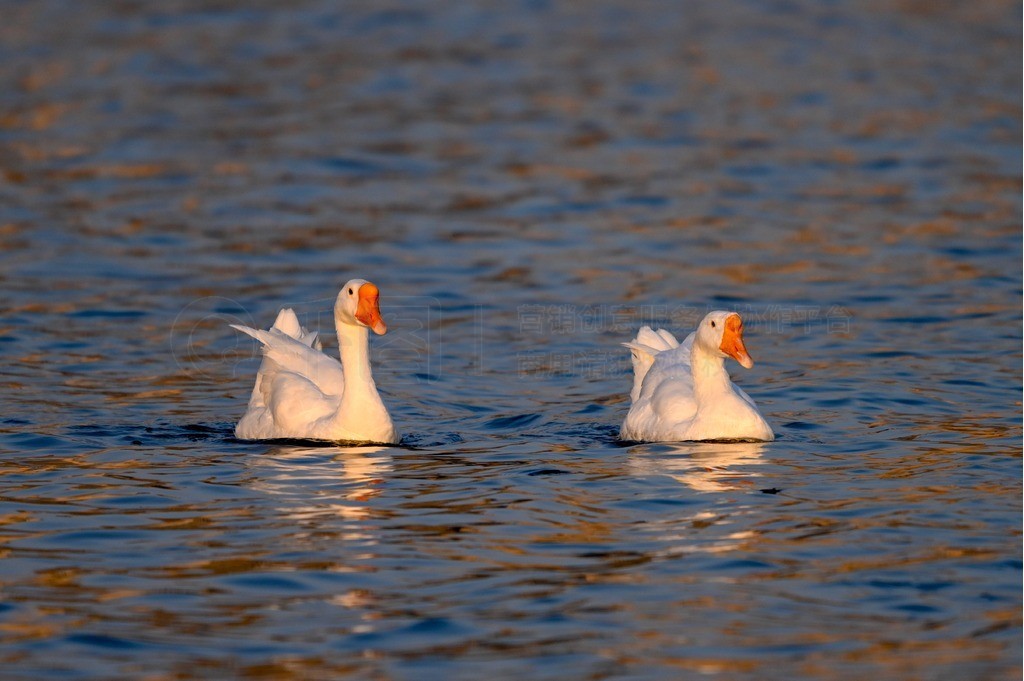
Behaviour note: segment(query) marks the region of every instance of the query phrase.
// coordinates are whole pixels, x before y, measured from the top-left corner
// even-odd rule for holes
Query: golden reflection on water
[[[750,491],[756,484],[759,473],[745,468],[764,464],[763,454],[766,447],[765,443],[753,442],[704,443],[661,443],[635,446],[630,449],[630,472],[640,475],[662,475],[667,476],[695,490],[703,492],[722,492],[740,490]]]
[[[379,495],[386,478],[393,468],[393,463],[387,447],[373,446],[339,446],[335,447],[307,446],[275,446],[253,458],[249,466],[254,476],[251,484],[252,488],[278,498],[281,502],[281,510],[294,520],[311,521],[326,515],[337,515],[350,520],[366,519],[370,514],[369,502]]]
[[[629,470],[631,474],[645,476],[664,476],[700,493],[751,493],[755,491],[760,473],[749,469],[766,463],[763,456],[768,445],[762,442],[682,442],[678,443],[653,443],[630,447]],[[656,552],[660,559],[697,552],[713,554],[724,554],[748,547],[747,542],[757,537],[757,532],[750,529],[730,529],[730,525],[737,524],[737,516],[745,514],[744,505],[732,505],[730,512],[698,510],[666,528],[663,537],[666,546]],[[717,525],[722,526],[708,539],[701,534],[704,529]]]
[[[5,4],[0,69],[0,251],[5,289],[0,470],[0,667],[13,674],[118,677],[389,678],[472,675],[494,661],[560,676],[672,678],[672,672],[732,678],[1019,678],[1020,245],[1019,96],[1019,3],[787,3],[785,12],[745,3],[452,3],[303,3],[302,9],[204,10],[201,3],[50,3]],[[229,435],[253,380],[226,320],[237,314],[269,319],[284,304],[322,315],[343,273],[384,277],[389,306],[410,295],[435,301],[375,341],[375,375],[417,449],[242,445]],[[781,428],[778,442],[620,445],[607,435],[625,409],[628,357],[620,348],[651,305],[677,312],[726,303],[764,313],[752,329],[759,367],[738,379]],[[540,304],[547,310],[598,306],[610,314],[587,328],[526,330],[522,309]],[[414,339],[408,321],[423,322],[434,362],[402,362]],[[850,313],[837,328],[784,315],[835,305]],[[505,412],[538,416],[528,427],[503,430],[489,419]],[[613,328],[617,305],[628,305],[629,328]],[[516,360],[537,354],[540,371],[526,374]],[[566,357],[596,361],[563,372]]]

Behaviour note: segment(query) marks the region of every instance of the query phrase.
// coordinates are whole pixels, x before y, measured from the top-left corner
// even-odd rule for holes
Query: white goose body
[[[725,357],[732,357],[747,369],[754,365],[742,341],[742,321],[736,312],[712,312],[707,315],[695,331],[680,344],[670,332],[642,327],[633,341],[625,344],[633,352],[634,384],[631,394],[632,403],[620,432],[620,439],[632,441],[750,440],[769,441],[774,439],[773,432],[750,397],[731,381],[724,365]]]
[[[235,437],[247,440],[283,439],[309,439],[393,444],[400,442],[400,437],[378,392],[372,377],[369,359],[369,330],[381,335],[387,330],[379,311],[379,293],[376,286],[364,280],[354,279],[343,287],[336,300],[334,311],[341,362],[323,353],[316,334],[303,329],[290,309],[281,310],[273,327],[267,331],[231,325],[261,342],[264,356],[246,412],[236,426]]]

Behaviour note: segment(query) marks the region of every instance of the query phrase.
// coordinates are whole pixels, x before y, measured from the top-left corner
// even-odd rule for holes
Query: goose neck
[[[724,358],[710,353],[695,342],[691,350],[691,370],[693,374],[694,386],[694,391],[699,400],[702,395],[709,395],[720,394],[729,390],[730,378],[724,367]]]
[[[346,389],[362,384],[372,383],[369,355],[368,328],[338,322],[337,330],[340,358],[345,373]]]

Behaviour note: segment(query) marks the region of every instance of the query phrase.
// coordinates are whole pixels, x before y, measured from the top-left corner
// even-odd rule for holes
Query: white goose
[[[750,397],[741,389],[732,383],[724,366],[725,357],[732,357],[747,369],[754,365],[743,343],[741,317],[735,312],[714,311],[708,314],[681,345],[669,331],[642,327],[633,341],[623,344],[631,349],[634,372],[634,384],[631,393],[632,404],[620,431],[620,439],[635,441],[746,440],[771,441],[775,435]]]
[[[238,325],[230,325],[261,342],[264,356],[246,412],[236,426],[235,437],[248,440],[279,439],[309,439],[381,443],[388,444],[398,443],[400,438],[373,382],[369,358],[369,329],[380,335],[387,331],[379,310],[379,291],[375,285],[362,279],[352,279],[342,289],[333,305],[341,362],[323,353],[316,333],[302,329],[292,309],[283,309],[269,332]]]

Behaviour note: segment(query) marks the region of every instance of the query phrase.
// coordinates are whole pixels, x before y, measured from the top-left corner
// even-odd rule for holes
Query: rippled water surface
[[[1021,12],[1015,2],[323,2],[40,2],[4,2],[0,24],[0,255],[4,313],[0,326],[0,677],[21,679],[210,678],[337,679],[1007,679],[1021,676]],[[259,365],[254,346],[226,324],[270,325],[279,307],[290,306],[336,350],[329,311],[340,284],[358,275],[378,283],[389,334],[372,340],[376,380],[406,440],[389,448],[240,443],[231,436]],[[773,444],[622,444],[616,440],[631,384],[625,341],[645,322],[686,334],[705,311],[727,307],[744,315],[754,369],[729,368],[779,433]]]

